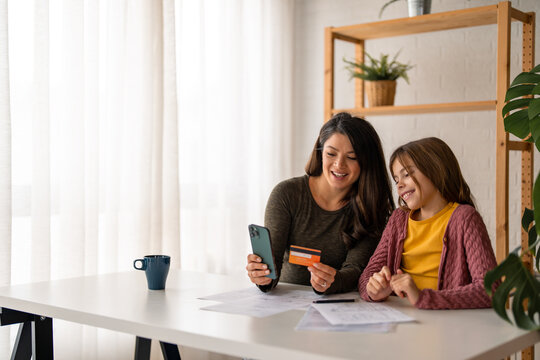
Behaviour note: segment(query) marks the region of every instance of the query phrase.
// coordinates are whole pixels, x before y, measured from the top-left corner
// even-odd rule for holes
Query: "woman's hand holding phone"
[[[262,263],[262,259],[258,256],[254,254],[249,254],[247,257],[247,265],[246,267],[247,273],[251,281],[252,282],[257,285],[267,285],[271,283],[273,279],[266,277],[270,272],[266,264]]]

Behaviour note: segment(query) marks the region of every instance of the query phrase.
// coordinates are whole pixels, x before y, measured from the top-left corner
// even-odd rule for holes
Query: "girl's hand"
[[[312,286],[316,291],[321,292],[325,292],[331,285],[335,281],[336,270],[330,266],[320,263],[314,263],[313,266],[309,266],[307,270],[311,272],[311,277],[310,281]]]
[[[366,290],[368,295],[371,299],[375,301],[384,300],[392,293],[392,289],[390,283],[392,276],[390,270],[387,266],[383,266],[380,272],[373,274],[369,280],[366,286]]]
[[[398,296],[402,298],[406,297],[410,303],[414,306],[418,300],[420,292],[410,274],[404,273],[399,269],[396,274],[391,278],[390,285],[392,289]]]
[[[246,269],[248,275],[252,283],[259,285],[269,285],[273,280],[265,276],[271,273],[266,264],[262,263],[262,259],[258,256],[254,254],[249,254],[247,257],[247,264]]]

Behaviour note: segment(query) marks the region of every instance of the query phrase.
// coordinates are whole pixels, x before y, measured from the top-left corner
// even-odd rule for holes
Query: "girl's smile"
[[[434,215],[443,208],[448,202],[444,199],[439,191],[427,177],[419,170],[410,157],[406,155],[402,158],[403,164],[397,159],[392,165],[392,172],[399,196],[413,212],[413,217],[417,220],[421,220],[426,219]],[[414,214],[414,210],[420,210],[418,214]]]

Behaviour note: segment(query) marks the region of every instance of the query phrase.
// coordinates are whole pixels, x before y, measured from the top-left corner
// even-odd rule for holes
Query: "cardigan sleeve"
[[[402,211],[398,209],[394,211],[387,224],[383,233],[380,241],[375,251],[371,257],[367,266],[362,273],[358,282],[358,290],[362,299],[368,301],[372,301],[366,291],[366,285],[373,274],[380,271],[383,266],[387,266],[392,267],[392,264],[389,263],[390,259],[390,249],[395,246],[396,243],[397,229],[399,225],[399,220],[403,215],[398,212]]]
[[[457,281],[453,276],[457,277],[462,276],[468,272],[470,275],[470,283],[460,286],[439,290],[425,289],[420,292],[420,296],[415,306],[421,309],[455,309],[478,308],[486,308],[491,306],[491,302],[485,291],[483,282],[486,272],[496,267],[496,260],[486,228],[479,213],[475,209],[470,215],[465,217],[456,224],[457,228],[456,237],[447,241],[462,241],[466,260],[466,264],[461,264],[458,261],[454,262],[453,259],[446,259],[445,268],[444,270],[449,273],[447,278]],[[466,266],[468,269],[460,269],[459,266]]]

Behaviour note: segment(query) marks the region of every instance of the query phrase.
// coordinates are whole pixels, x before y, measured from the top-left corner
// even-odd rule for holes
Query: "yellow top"
[[[436,290],[438,283],[438,274],[443,244],[443,239],[448,222],[458,203],[449,203],[440,211],[430,218],[419,221],[412,220],[409,215],[407,232],[407,236],[404,243],[401,266],[402,270],[411,275],[417,287],[421,290],[427,288]]]

